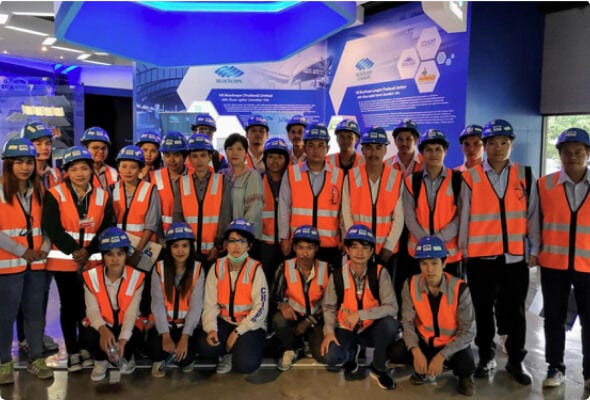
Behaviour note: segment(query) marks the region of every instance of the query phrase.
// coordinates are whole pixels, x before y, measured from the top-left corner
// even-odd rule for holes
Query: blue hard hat
[[[388,145],[389,143],[386,132],[382,127],[378,126],[373,126],[364,132],[360,139],[360,145],[371,144],[379,144]]]
[[[320,242],[320,236],[318,230],[314,226],[308,225],[303,225],[296,228],[293,233],[292,237],[293,241],[301,240],[309,242],[313,242],[319,244]]]
[[[274,137],[275,138],[270,138],[265,142],[264,147],[263,154],[265,155],[268,153],[277,153],[285,155],[286,158],[289,159],[289,151],[288,147],[286,143],[282,138]]]
[[[213,129],[213,131],[216,131],[216,122],[214,118],[208,113],[200,113],[195,116],[195,119],[192,125],[192,129],[194,129],[199,126],[205,126],[209,127]]]
[[[393,135],[394,139],[396,138],[398,134],[402,131],[410,131],[416,139],[419,139],[420,135],[417,124],[412,120],[410,119],[404,119],[399,122],[395,127],[393,131]]]
[[[78,161],[83,160],[91,164],[93,162],[92,157],[88,150],[82,146],[72,146],[67,149],[64,153],[63,158],[63,168],[67,170],[68,166],[74,162]]]
[[[360,224],[355,224],[350,227],[347,231],[345,236],[344,241],[353,241],[355,240],[368,242],[374,245],[375,243],[375,238],[371,230],[367,226]]]
[[[482,138],[483,127],[479,125],[473,124],[471,125],[467,125],[460,133],[459,138],[459,142],[462,143],[462,142],[466,137],[477,136],[480,138]]]
[[[329,143],[330,137],[327,128],[324,124],[320,123],[315,123],[308,125],[304,132],[302,140],[304,141],[311,140],[322,140]]]
[[[145,159],[143,151],[139,147],[135,145],[127,145],[122,148],[117,155],[115,160],[118,162],[124,160],[129,160],[138,162],[141,166],[145,165]]]
[[[290,128],[290,127],[296,125],[301,125],[305,128],[307,127],[308,123],[307,119],[302,115],[295,115],[287,122],[286,129],[288,132]]]
[[[5,144],[3,148],[2,155],[2,159],[5,159],[21,157],[31,157],[35,158],[37,156],[37,152],[35,147],[29,139],[21,137],[17,137],[8,140]]]
[[[184,239],[191,240],[195,240],[195,237],[193,231],[188,223],[184,222],[176,222],[171,224],[167,231],[165,235],[166,239],[166,242],[169,242]]]
[[[584,144],[585,146],[590,147],[590,138],[588,132],[580,128],[573,127],[566,130],[561,133],[557,139],[556,148],[559,149],[563,143],[572,142],[576,142]]]
[[[170,131],[163,136],[160,148],[160,152],[180,152],[187,153],[187,141],[184,135],[180,132],[174,131]]]
[[[145,143],[151,143],[157,145],[159,148],[161,143],[161,138],[159,134],[155,132],[145,132],[141,133],[138,139],[135,144],[135,145],[140,146]]]
[[[354,133],[358,137],[360,137],[360,130],[359,126],[357,122],[351,119],[344,119],[338,123],[335,129],[335,133],[338,134],[339,131],[350,131]]]
[[[85,145],[92,141],[98,141],[103,142],[111,146],[111,142],[108,133],[103,128],[99,127],[91,127],[86,129],[81,139],[81,143]]]
[[[230,223],[225,231],[226,238],[231,232],[237,232],[245,236],[249,237],[253,240],[255,236],[254,233],[254,228],[253,224],[246,220],[242,218],[237,218]]]
[[[189,137],[188,141],[187,148],[189,152],[203,150],[205,150],[209,152],[213,152],[214,150],[212,143],[208,136],[203,134],[194,134]]]
[[[245,128],[246,131],[250,128],[254,126],[260,126],[265,127],[267,131],[269,130],[269,126],[267,120],[261,115],[252,115],[248,120],[246,125]]]
[[[40,138],[45,137],[52,138],[53,134],[42,122],[30,122],[25,125],[21,130],[21,137],[27,138],[28,140],[33,141]]]
[[[119,248],[130,247],[131,243],[128,236],[125,231],[119,228],[115,227],[109,227],[102,232],[99,236],[98,241],[99,239],[98,247],[100,252],[107,252],[113,249]]]
[[[438,237],[434,236],[425,236],[420,239],[416,245],[415,250],[415,259],[424,259],[443,258],[447,258],[447,250],[443,240]]]
[[[446,137],[446,136],[442,131],[434,129],[429,129],[422,134],[419,141],[418,148],[421,154],[423,152],[425,145],[430,143],[433,144],[441,144],[447,150],[449,146],[449,142]]]
[[[512,139],[516,138],[512,125],[508,121],[500,119],[496,119],[489,122],[484,126],[482,134],[482,138],[485,142],[488,138],[492,137],[501,136],[508,137]]]

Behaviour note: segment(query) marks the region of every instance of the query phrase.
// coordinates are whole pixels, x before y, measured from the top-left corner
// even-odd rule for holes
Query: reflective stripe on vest
[[[120,182],[115,183],[112,190],[113,202],[113,206],[116,219],[116,226],[131,234],[142,237],[145,227],[145,219],[150,207],[151,193],[155,186],[146,181],[140,181],[134,192],[128,208],[124,184]],[[152,236],[152,241],[156,238]]]
[[[217,291],[217,302],[220,308],[220,316],[226,320],[238,323],[248,315],[253,306],[251,293],[253,280],[260,263],[248,257],[239,271],[235,281],[233,294],[231,288],[231,280],[227,256],[217,260],[215,267],[215,272],[218,280]]]
[[[169,175],[167,168],[162,168],[150,172],[150,181],[155,183],[159,193],[162,215],[161,217],[163,230],[165,233],[173,222],[174,196]]]
[[[262,213],[262,241],[268,244],[273,244],[278,243],[278,231],[276,223],[277,218],[278,204],[277,200],[274,195],[270,184],[268,175],[264,174],[262,178],[264,191],[264,205]]]
[[[356,287],[350,265],[350,260],[344,265],[342,266],[341,271],[336,271],[333,273],[342,273],[344,287],[343,300],[337,312],[337,321],[340,328],[348,330],[353,330],[344,323],[346,314],[345,315],[344,309],[352,311],[367,310],[379,306],[379,299],[374,298],[369,285],[368,277],[366,274],[364,281],[362,299],[361,303],[357,300]],[[364,320],[359,322],[359,332],[361,332],[373,324],[374,320]],[[377,267],[377,280],[379,280],[383,266],[379,265]]]
[[[314,266],[314,271],[315,275],[309,284],[308,292],[305,294],[304,286],[300,274],[296,267],[296,257],[285,261],[284,272],[286,287],[284,295],[287,299],[288,304],[298,313],[302,316],[307,316],[316,314],[321,307],[321,302],[328,283],[328,267],[326,262],[322,261],[316,260]],[[307,301],[309,301],[310,311],[307,310]]]

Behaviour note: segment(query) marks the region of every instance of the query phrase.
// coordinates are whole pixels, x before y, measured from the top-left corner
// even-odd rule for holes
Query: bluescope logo
[[[355,65],[355,67],[357,70],[356,74],[357,80],[365,80],[370,78],[372,73],[371,69],[374,65],[374,62],[368,58],[363,58],[358,61]]]
[[[244,72],[238,68],[234,66],[222,66],[213,72],[221,78],[216,80],[217,83],[240,83],[243,81],[240,79],[236,79],[244,75]]]

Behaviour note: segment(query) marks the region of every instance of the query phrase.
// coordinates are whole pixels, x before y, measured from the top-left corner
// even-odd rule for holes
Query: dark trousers
[[[60,300],[60,322],[67,352],[69,355],[79,353],[81,348],[86,348],[86,343],[89,329],[82,325],[82,320],[85,316],[85,307],[82,276],[76,272],[53,272],[57,287]]]
[[[462,262],[460,261],[456,261],[458,262],[448,263],[445,267],[444,272],[446,272],[452,275],[461,279],[465,280],[465,272],[463,271]]]
[[[269,288],[272,287],[274,280],[276,271],[285,258],[281,250],[280,244],[269,244],[261,241],[260,248],[261,248],[260,257],[259,261],[261,262],[267,281]]]
[[[323,339],[322,324],[317,324],[314,328],[309,328],[302,336],[296,336],[295,331],[297,324],[305,318],[301,318],[296,321],[286,320],[279,311],[274,314],[273,317],[272,323],[275,334],[280,343],[280,351],[281,353],[288,350],[298,350],[303,348],[303,340],[307,338],[313,358],[322,363],[326,362],[325,358],[321,355],[321,344]]]
[[[22,306],[19,310],[17,318],[17,337],[19,342],[23,342],[26,338],[24,330],[24,322]],[[52,277],[51,273],[46,273],[46,286],[44,294],[43,305],[43,312],[45,316],[47,312],[49,294]],[[43,321],[45,325],[45,318],[44,317]],[[43,328],[43,333],[45,330],[45,326]]]
[[[393,282],[394,290],[398,306],[398,320],[401,320],[402,300],[402,292],[403,286],[407,279],[412,276],[420,273],[420,268],[417,260],[410,256],[406,252],[405,256],[400,250],[395,260]]]
[[[89,328],[86,336],[88,349],[90,353],[96,361],[103,361],[108,359],[108,355],[104,352],[100,346],[100,336],[99,332],[92,328]],[[129,340],[125,345],[124,356],[126,360],[130,360],[135,351],[136,346],[138,339],[141,335],[141,331],[134,327],[132,335]],[[115,326],[111,327],[107,326],[108,329],[110,329],[114,336],[116,341],[118,341],[118,337],[122,326]]]
[[[259,329],[254,331],[249,331],[238,337],[232,349],[232,371],[240,373],[251,373],[260,367],[262,360],[262,353],[267,335],[263,329]],[[217,318],[218,330],[217,332],[220,344],[214,347],[210,346],[206,341],[207,334],[203,331],[200,332],[197,341],[197,346],[199,355],[205,358],[214,358],[227,354],[225,344],[230,334],[235,330],[236,326],[227,322],[221,318]]]
[[[327,262],[333,269],[337,269],[341,267],[342,263],[342,254],[341,250],[337,247],[320,247],[317,253],[316,258],[323,261]]]
[[[590,274],[575,271],[541,268],[541,284],[544,301],[544,329],[546,342],[545,347],[545,356],[550,368],[556,368],[565,372],[564,356],[565,344],[565,329],[569,297],[572,285],[580,318],[583,361],[583,375],[585,380],[590,378],[590,334]]]
[[[340,344],[340,347],[333,342],[331,342],[326,357],[326,361],[329,367],[334,367],[340,364],[350,361],[354,355],[354,351],[357,344],[364,346],[374,346],[373,366],[377,371],[386,371],[387,349],[391,346],[395,339],[399,326],[399,322],[390,316],[377,320],[365,330],[359,333],[354,331],[338,328],[335,329],[335,335]]]
[[[506,347],[508,354],[508,361],[512,364],[520,364],[526,355],[525,344],[526,330],[525,301],[529,284],[529,270],[527,265],[524,261],[510,264],[506,263],[503,255],[494,259],[470,258],[467,262],[467,275],[475,312],[477,332],[475,342],[478,347],[480,359],[480,363],[486,363],[495,357],[495,344],[493,340],[495,333],[495,326],[494,315],[507,336]]]
[[[165,352],[162,345],[162,337],[155,328],[149,330],[148,339],[148,345],[151,358],[153,362],[157,362],[165,360],[168,357],[169,353]],[[188,343],[188,349],[186,357],[181,361],[176,363],[178,366],[183,367],[193,362],[196,357],[196,336],[197,330],[195,330],[192,336],[189,336]],[[179,341],[183,331],[182,327],[169,327],[169,334],[176,345]]]

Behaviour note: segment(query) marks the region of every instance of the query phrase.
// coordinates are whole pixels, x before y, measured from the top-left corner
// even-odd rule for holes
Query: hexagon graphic
[[[437,54],[436,59],[438,64],[444,64],[447,59],[446,53],[443,51],[442,51]]]
[[[433,92],[437,83],[439,79],[440,75],[439,71],[434,60],[430,60],[424,62],[420,64],[417,74],[414,79],[418,89],[419,93],[428,93]]]
[[[441,44],[441,38],[438,31],[437,27],[431,27],[423,30],[420,35],[418,41],[416,45],[417,50],[420,56],[421,60],[426,60],[434,58]]]
[[[414,77],[420,61],[418,54],[415,48],[410,48],[402,51],[400,55],[399,59],[397,63],[397,68],[401,79],[410,79]]]

